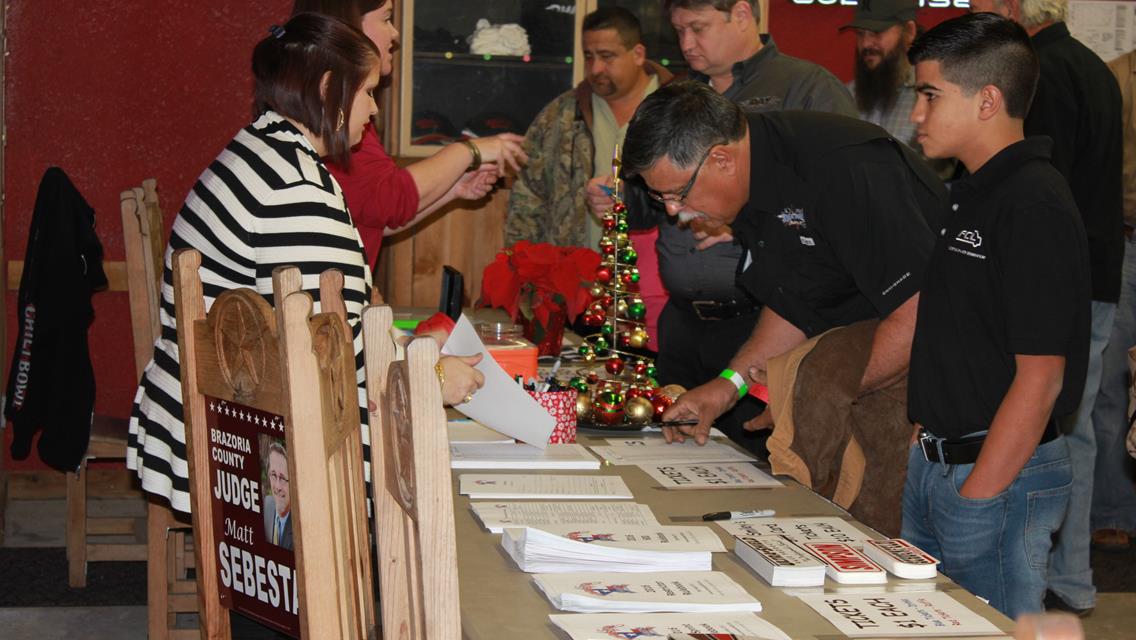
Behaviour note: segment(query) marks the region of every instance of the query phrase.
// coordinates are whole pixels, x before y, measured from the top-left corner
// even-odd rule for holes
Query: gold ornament
[[[592,414],[592,408],[591,397],[589,393],[585,392],[577,394],[576,405],[576,415],[578,420],[586,420],[590,418]]]
[[[598,284],[594,284],[591,288],[589,292],[592,298],[598,298],[602,296],[604,292],[602,285]]]
[[[687,391],[682,385],[674,384],[669,384],[659,389],[659,394],[667,397],[674,401],[681,395]]]
[[[628,421],[632,424],[643,424],[649,421],[652,417],[654,412],[654,408],[650,400],[640,396],[627,401],[624,410]]]
[[[647,342],[647,337],[645,333],[640,331],[635,331],[629,339],[629,344],[634,348],[643,348]]]

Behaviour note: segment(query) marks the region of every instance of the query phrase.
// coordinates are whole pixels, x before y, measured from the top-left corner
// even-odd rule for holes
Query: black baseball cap
[[[918,6],[918,0],[859,0],[853,20],[839,29],[862,29],[875,32],[883,31],[896,24],[902,24],[908,21],[915,20]]]

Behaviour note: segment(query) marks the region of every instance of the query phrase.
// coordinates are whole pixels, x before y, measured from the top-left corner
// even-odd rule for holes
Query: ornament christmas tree
[[[642,424],[659,417],[675,398],[672,393],[661,393],[655,380],[655,365],[653,359],[643,356],[641,351],[649,341],[645,320],[647,308],[639,293],[638,256],[630,241],[626,206],[624,202],[619,149],[617,144],[612,164],[612,205],[602,220],[603,233],[599,245],[601,258],[590,293],[591,299],[583,315],[584,325],[597,331],[585,336],[578,352],[591,365],[568,383],[579,392],[577,407],[578,418],[608,425],[625,423]]]

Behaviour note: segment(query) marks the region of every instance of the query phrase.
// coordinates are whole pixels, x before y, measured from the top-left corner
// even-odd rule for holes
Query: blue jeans
[[[1129,368],[1128,349],[1136,344],[1136,242],[1128,240],[1125,245],[1121,292],[1109,341],[1103,355],[1103,370],[1100,389],[1093,411],[1092,420],[1097,448],[1095,463],[1091,513],[1091,530],[1107,528],[1136,531],[1136,462],[1127,454],[1124,443],[1128,428]]]
[[[975,465],[944,465],[927,461],[917,445],[910,452],[903,502],[902,537],[941,560],[940,571],[968,590],[989,601],[991,605],[1012,619],[1023,613],[1040,611],[1046,586],[1046,575],[1052,535],[1061,525],[1068,505],[1072,480],[1071,464],[1065,438],[1059,437],[1038,447],[1017,477],[1002,493],[987,499],[971,499],[960,496],[959,490]]]
[[[1102,368],[1102,355],[1109,340],[1117,304],[1092,301],[1092,323],[1087,373],[1081,400],[1075,413],[1063,418],[1061,426],[1066,436],[1073,473],[1073,484],[1068,513],[1051,554],[1047,586],[1071,606],[1082,609],[1095,607],[1096,591],[1092,581],[1090,558],[1091,533],[1089,520],[1093,493],[1094,467],[1097,449],[1092,414],[1101,382]]]

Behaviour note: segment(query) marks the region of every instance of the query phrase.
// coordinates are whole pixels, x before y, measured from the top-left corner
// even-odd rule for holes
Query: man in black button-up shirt
[[[686,82],[662,89],[643,103],[629,126],[623,157],[625,171],[641,174],[656,199],[663,201],[669,214],[687,222],[698,218],[706,225],[729,225],[746,250],[739,265],[738,282],[766,305],[751,336],[731,361],[729,371],[739,375],[718,377],[680,396],[667,418],[698,418],[699,425],[666,432],[668,438],[691,436],[704,443],[712,421],[735,404],[742,386],[765,382],[766,361],[831,328],[879,317],[862,390],[875,390],[902,378],[907,366],[918,291],[933,239],[927,220],[938,221],[945,203],[945,189],[913,152],[874,125],[851,118],[814,112],[785,112],[748,114],[704,84]]]
[[[903,502],[903,537],[941,560],[944,573],[1010,617],[1041,609],[1052,534],[1060,527],[1069,503],[1072,477],[1069,449],[1052,418],[1076,408],[1085,376],[1091,311],[1088,245],[1072,194],[1060,173],[1049,163],[1050,139],[1024,136],[1023,122],[1036,84],[1038,63],[1025,30],[1008,20],[988,12],[948,20],[916,40],[908,55],[915,66],[918,100],[912,114],[925,153],[933,157],[957,157],[971,175],[951,186],[952,214],[942,227],[923,283],[909,373],[909,413],[924,433],[909,455]]]

